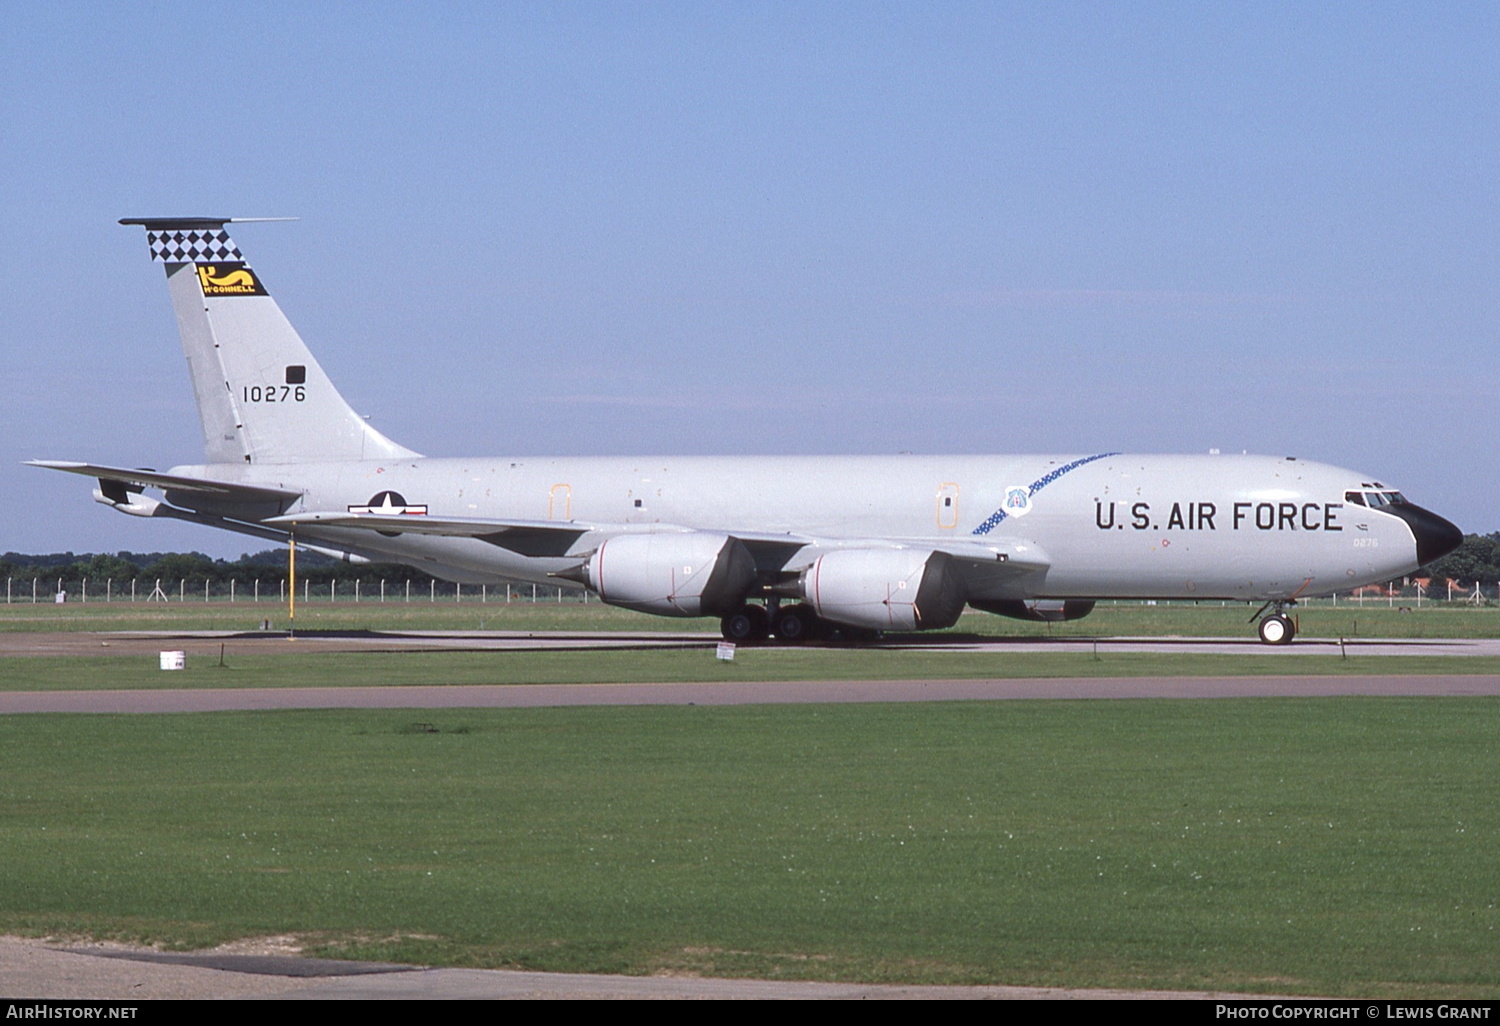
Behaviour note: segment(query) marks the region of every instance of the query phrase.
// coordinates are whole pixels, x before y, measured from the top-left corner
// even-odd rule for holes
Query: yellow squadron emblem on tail
[[[196,270],[204,296],[265,295],[265,291],[248,267],[243,264],[210,265],[198,264]]]

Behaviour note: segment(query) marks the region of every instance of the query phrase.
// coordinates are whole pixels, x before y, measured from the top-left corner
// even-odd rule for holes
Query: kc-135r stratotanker
[[[1290,641],[1296,628],[1284,609],[1299,600],[1407,574],[1457,547],[1462,532],[1372,476],[1290,457],[1094,454],[977,456],[432,458],[386,439],[346,404],[225,230],[230,218],[124,219],[146,229],[152,259],[164,266],[205,437],[205,462],[158,472],[85,463],[35,460],[35,465],[97,477],[96,500],[128,514],[184,520],[279,541],[293,540],[346,558],[396,561],[460,583],[566,582],[592,590],[606,603],[667,616],[719,616],[726,637],[748,640],[769,634],[790,643],[835,630],[848,637],[952,626],[965,606],[1013,617],[1048,620],[1081,618],[1103,598],[1226,599],[1264,602],[1259,636],[1270,643]]]

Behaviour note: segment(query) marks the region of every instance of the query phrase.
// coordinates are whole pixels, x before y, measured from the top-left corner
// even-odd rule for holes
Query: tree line
[[[71,552],[36,555],[7,552],[0,556],[0,578],[77,581],[85,578],[94,582],[139,580],[173,582],[185,581],[191,586],[227,584],[232,580],[246,585],[257,580],[268,586],[287,577],[287,551],[283,548],[242,555],[238,560],[213,559],[202,553],[136,553],[124,551],[113,554],[75,554]],[[434,578],[418,569],[395,563],[347,563],[299,547],[297,558],[297,578],[322,586],[335,579],[341,584],[358,580],[378,587],[380,581],[410,580],[413,585],[428,586]]]
[[[1455,551],[1417,571],[1413,576],[1430,576],[1436,579],[1451,579],[1470,586],[1477,582],[1487,584],[1500,581],[1500,531],[1485,535],[1469,534]]]

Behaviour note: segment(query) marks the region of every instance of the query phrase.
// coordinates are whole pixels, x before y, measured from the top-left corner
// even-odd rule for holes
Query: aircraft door
[[[949,529],[956,528],[958,521],[958,500],[959,486],[955,483],[949,483],[941,484],[936,497],[936,516],[938,528]]]
[[[571,485],[563,483],[553,485],[549,491],[547,520],[571,520]]]

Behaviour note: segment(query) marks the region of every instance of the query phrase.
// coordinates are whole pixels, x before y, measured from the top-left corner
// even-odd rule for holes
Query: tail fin
[[[225,230],[229,218],[124,219],[119,223],[146,227],[152,260],[163,263],[198,406],[208,463],[286,463],[398,458],[416,455],[371,428],[341,397]]]

